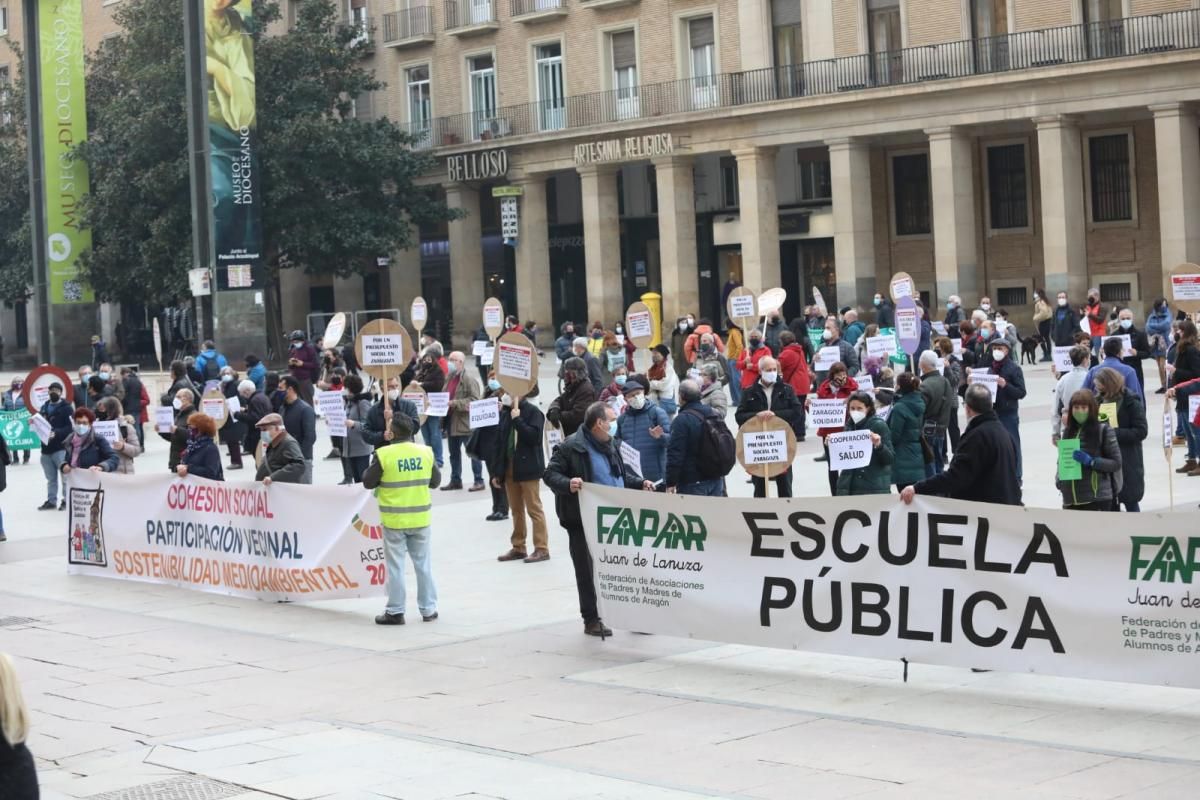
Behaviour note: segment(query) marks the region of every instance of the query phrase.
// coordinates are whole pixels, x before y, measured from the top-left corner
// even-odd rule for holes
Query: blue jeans
[[[742,391],[740,384],[741,380],[741,375],[737,368],[737,361],[734,359],[727,359],[727,369],[729,380],[729,389],[732,403],[736,405],[740,402]]]
[[[423,443],[432,448],[436,465],[440,468],[443,466],[443,452],[441,426],[442,417],[428,416],[420,428]]]
[[[431,527],[415,529],[394,529],[384,526],[386,568],[387,614],[404,614],[406,607],[405,553],[412,559],[417,581],[418,608],[424,617],[437,611],[437,595],[431,568]]]
[[[1184,422],[1184,429],[1187,442],[1187,459],[1193,459],[1200,458],[1200,428],[1188,422]]]
[[[470,436],[449,436],[449,453],[451,468],[451,483],[461,483],[462,473],[462,452]],[[482,463],[480,459],[470,458],[475,485],[482,483]]]
[[[41,455],[41,463],[47,482],[47,502],[54,505],[58,504],[58,488],[61,477],[61,468],[66,459],[66,452],[62,450],[54,453]],[[63,500],[66,500],[66,491],[64,486]]]
[[[936,436],[929,439],[929,444],[934,454],[934,461],[930,463],[925,464],[926,477],[931,477],[943,473],[945,466],[945,436]]]
[[[1017,467],[1017,478],[1020,483],[1023,479],[1023,462],[1021,450],[1021,443],[1019,429],[1019,418],[1016,410],[998,415],[999,421],[1008,432],[1012,440],[1015,452]]]
[[[676,487],[676,492],[680,494],[698,496],[725,496],[724,483],[724,478],[715,478],[713,479],[703,480],[693,483],[681,485]]]

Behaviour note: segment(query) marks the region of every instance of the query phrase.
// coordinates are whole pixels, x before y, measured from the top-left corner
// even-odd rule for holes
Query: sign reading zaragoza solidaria
[[[586,485],[579,497],[602,615],[614,627],[666,635],[875,658],[1200,688],[1200,541],[1192,514],[1148,514],[1117,527],[1089,512],[1021,508],[920,497],[906,507],[894,496],[788,500],[682,497]]]
[[[233,4],[216,0],[191,0],[203,4],[203,31],[206,60],[211,182],[213,197],[213,232],[218,290],[259,288],[262,282],[262,235],[260,178],[257,152],[256,89],[253,35],[256,26],[250,2]]]

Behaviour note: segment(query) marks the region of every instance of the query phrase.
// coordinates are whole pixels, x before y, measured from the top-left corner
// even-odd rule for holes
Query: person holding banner
[[[1118,372],[1103,367],[1095,376],[1095,390],[1097,401],[1102,407],[1110,404],[1116,407],[1115,434],[1121,454],[1122,468],[1122,485],[1114,504],[1113,511],[1119,511],[1122,504],[1128,512],[1140,512],[1140,502],[1144,495],[1145,482],[1143,456],[1143,443],[1148,435],[1148,425],[1145,407],[1140,399],[1126,385]]]
[[[220,450],[215,440],[217,433],[216,421],[211,417],[203,413],[198,412],[190,415],[187,419],[187,444],[175,472],[181,477],[191,476],[216,481],[224,481]]]
[[[1097,371],[1102,368],[1110,368],[1121,374],[1126,387],[1130,388],[1145,403],[1144,391],[1136,371],[1123,360],[1124,346],[1123,339],[1118,336],[1112,336],[1104,339],[1101,349],[1103,357],[1099,364],[1090,370],[1084,380],[1083,388],[1091,390],[1094,388],[1094,378]]]
[[[423,354],[418,363],[414,380],[421,385],[426,394],[442,392],[445,386],[447,367],[445,372],[439,364],[441,353],[441,345],[435,342]],[[439,470],[443,467],[442,418],[429,413],[420,428],[422,441],[432,449]]]
[[[1070,402],[1070,413],[1065,423],[1064,435],[1060,443],[1060,461],[1056,484],[1062,494],[1064,510],[1114,511],[1123,482],[1121,453],[1113,427],[1099,419],[1099,407],[1095,395],[1089,390],[1081,389],[1072,396]],[[1075,446],[1068,459],[1080,465],[1072,477],[1064,476],[1063,447],[1073,442]]]
[[[76,408],[73,415],[74,425],[73,434],[65,441],[65,459],[60,471],[65,475],[76,469],[88,469],[95,472],[115,472],[118,465],[118,457],[104,437],[97,436],[93,428],[96,417],[94,412],[87,408]]]
[[[135,474],[134,458],[141,454],[142,450],[131,417],[123,415],[120,401],[114,397],[106,397],[99,401],[95,410],[97,421],[117,421],[118,440],[110,445],[118,457],[118,464],[115,472],[122,474]]]
[[[401,397],[400,383],[398,376],[392,376],[387,379],[385,390],[379,401],[372,406],[365,422],[362,426],[362,435],[365,441],[376,449],[385,446],[391,439],[392,434],[388,420],[398,414],[403,414],[410,419],[414,431],[419,429],[419,413],[414,403]]]
[[[618,438],[621,443],[639,451],[642,477],[657,484],[666,476],[666,452],[671,430],[671,423],[666,412],[646,397],[646,387],[639,376],[630,376],[624,387],[625,411],[618,418]]]
[[[491,479],[502,477],[502,473],[493,471],[497,467],[488,461],[496,449],[498,425],[475,428],[467,445],[468,455],[472,453],[488,467],[489,486],[492,499],[492,511],[484,518],[488,521],[502,521],[509,518],[509,507],[506,490],[496,485]],[[487,378],[487,389],[482,399],[494,399],[498,404],[504,392],[493,371]]]
[[[577,356],[564,362],[562,373],[564,387],[561,394],[552,402],[546,413],[546,418],[554,425],[562,427],[564,436],[571,436],[583,422],[588,407],[597,400],[597,393],[588,377],[587,367],[583,359]]]
[[[526,563],[539,563],[550,559],[547,524],[539,492],[541,479],[545,468],[543,441],[545,418],[537,406],[526,398],[516,398],[505,390],[500,396],[501,410],[494,449],[489,459],[489,474],[493,475],[492,486],[505,489],[513,521],[513,528],[510,538],[511,549],[497,558],[502,562],[521,560]],[[532,523],[534,548],[532,554],[527,551],[526,514]]]
[[[585,634],[602,638],[612,635],[611,629],[604,625],[599,615],[592,572],[592,561],[585,536],[578,495],[584,483],[653,491],[654,484],[638,476],[625,464],[615,443],[618,428],[615,411],[603,403],[595,402],[588,407],[583,424],[556,449],[542,477],[543,482],[554,492],[556,512],[561,526],[567,531]]]
[[[49,436],[44,440],[40,450],[42,468],[47,481],[47,499],[37,510],[52,510],[65,508],[65,489],[60,506],[58,493],[61,467],[65,460],[65,440],[70,437],[72,429],[72,404],[63,397],[63,385],[56,380],[48,386],[48,399],[38,413],[46,422],[50,430]]]
[[[998,376],[996,398],[993,406],[999,420],[1011,436],[1017,461],[1017,481],[1021,481],[1023,477],[1023,469],[1019,427],[1019,403],[1027,394],[1022,369],[1009,357],[1011,350],[1008,340],[1003,337],[997,337],[990,342],[990,360],[981,360],[979,364],[987,364],[982,371]]]
[[[830,369],[825,380],[819,384],[816,394],[816,399],[848,399],[850,395],[859,390],[857,382],[849,376],[845,363],[837,362]],[[817,430],[817,436],[822,440],[823,448],[823,455],[815,458],[816,462],[828,462],[829,456],[828,444],[825,440],[828,434],[840,431],[843,427],[822,427]],[[830,472],[828,477],[831,495],[836,494],[836,473]],[[806,400],[806,405],[811,406],[811,395]]]
[[[255,479],[269,487],[273,482],[299,484],[304,482],[306,468],[303,454],[297,441],[285,431],[282,417],[275,413],[270,413],[260,419],[255,426],[263,442],[262,460],[257,469]]]
[[[371,407],[370,397],[364,390],[362,378],[356,374],[348,374],[344,380],[344,402],[346,410],[346,433],[341,451],[345,477],[344,484],[361,483],[374,448],[363,438],[363,424],[369,415]]]
[[[1063,373],[1058,379],[1055,390],[1055,399],[1052,405],[1051,419],[1052,433],[1052,444],[1056,446],[1061,437],[1061,432],[1064,416],[1069,412],[1068,403],[1075,392],[1082,388],[1089,373],[1090,351],[1088,347],[1083,345],[1076,345],[1071,348],[1069,354],[1072,365],[1072,371]]]
[[[895,457],[889,423],[876,415],[873,397],[868,392],[854,392],[848,399],[847,423],[844,431],[869,431],[871,444],[873,449],[870,461],[866,466],[840,470],[837,474],[836,496],[844,496],[875,494],[891,494],[891,468]]]
[[[923,441],[922,432],[925,414],[925,401],[920,391],[920,381],[914,374],[905,372],[896,376],[896,397],[888,421],[892,436],[892,442],[895,454],[892,470],[892,477],[898,491],[926,477],[924,450],[927,445]]]
[[[760,377],[757,383],[745,390],[735,413],[735,421],[740,427],[753,417],[766,418],[777,417],[794,428],[802,406],[791,386],[786,382],[779,380],[779,363],[773,356],[763,356],[757,364]],[[774,478],[779,498],[792,497],[792,471],[789,465],[789,469]],[[766,497],[765,478],[751,474],[754,488],[754,497]]]
[[[280,413],[287,431],[298,443],[304,456],[306,467],[302,483],[311,484],[313,472],[313,450],[316,440],[316,421],[315,412],[311,405],[302,398],[303,384],[292,375],[282,376],[280,384],[284,389],[284,402]]]

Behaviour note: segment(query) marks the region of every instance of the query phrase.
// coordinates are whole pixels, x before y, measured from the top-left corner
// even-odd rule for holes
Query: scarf
[[[73,469],[79,466],[79,460],[82,450],[91,444],[94,438],[94,433],[90,430],[87,435],[81,436],[77,433],[72,433],[71,444],[71,460],[70,464]]]
[[[211,437],[208,436],[195,429],[189,429],[187,443],[182,458],[187,461],[191,455],[201,449],[207,443],[211,443]]]
[[[666,359],[656,364],[652,364],[647,371],[647,377],[651,380],[664,380],[666,373]]]

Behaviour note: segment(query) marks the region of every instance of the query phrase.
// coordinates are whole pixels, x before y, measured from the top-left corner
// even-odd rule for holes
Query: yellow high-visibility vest
[[[410,442],[401,442],[380,448],[376,453],[382,467],[382,477],[376,492],[382,525],[395,529],[414,529],[428,527],[431,522],[431,492],[429,487],[434,465],[434,457],[430,447]]]

